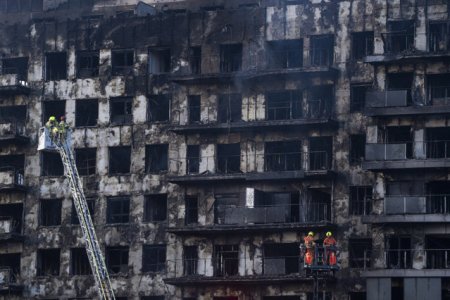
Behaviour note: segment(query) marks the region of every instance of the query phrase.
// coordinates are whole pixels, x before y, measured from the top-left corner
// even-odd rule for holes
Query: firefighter
[[[59,130],[60,139],[63,140],[65,139],[67,132],[67,131],[69,127],[65,121],[65,117],[63,116],[61,116],[60,119],[59,126],[58,124]]]
[[[314,238],[314,234],[313,232],[309,232],[307,236],[304,237],[304,242],[306,250],[304,258],[304,261],[306,265],[312,265],[314,261],[315,243]]]
[[[50,116],[49,120],[46,122],[45,126],[47,129],[50,135],[52,140],[56,138],[58,133],[58,125],[55,116]]]
[[[336,265],[336,250],[335,248],[337,243],[335,239],[330,231],[329,231],[327,232],[326,233],[326,237],[323,242],[323,244],[325,252],[326,261],[330,266],[332,265]]]

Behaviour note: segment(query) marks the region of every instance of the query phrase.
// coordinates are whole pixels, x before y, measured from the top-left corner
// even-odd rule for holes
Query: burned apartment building
[[[303,265],[299,247],[308,231],[314,231],[319,242],[331,230],[338,240],[340,270],[320,277],[318,289],[320,300],[450,299],[450,3],[446,0],[197,0],[177,1],[93,0],[0,0],[0,299],[96,299],[97,293],[59,154],[36,151],[39,131],[49,116],[64,116],[73,129],[73,143],[77,164],[117,299],[148,300],[178,299],[191,300],[314,300],[314,282]]]

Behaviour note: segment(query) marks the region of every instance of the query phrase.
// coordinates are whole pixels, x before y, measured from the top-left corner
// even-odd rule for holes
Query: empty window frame
[[[24,125],[25,122],[27,117],[27,106],[25,105],[15,105],[13,106],[1,106],[0,109],[0,121],[7,122],[12,122],[12,123],[16,122],[20,124],[20,125]]]
[[[371,256],[372,244],[372,240],[370,239],[361,238],[355,239],[357,238],[349,239],[349,264],[351,268],[367,268],[371,267],[370,260]]]
[[[224,73],[240,71],[242,66],[242,44],[229,44],[225,45],[220,45],[220,71]]]
[[[16,58],[8,58],[2,59],[1,74],[17,74],[19,80],[25,80],[26,82],[28,75],[28,58],[26,57],[18,57]]]
[[[308,118],[319,118],[328,117],[331,115],[333,99],[334,99],[334,89],[333,85],[321,85],[312,87],[309,91],[309,96],[307,101],[308,111]]]
[[[334,56],[334,39],[333,35],[319,35],[310,37],[311,49],[310,53],[311,57],[311,65],[316,66],[329,66],[333,64]]]
[[[66,52],[55,52],[53,53],[47,53],[45,57],[45,75],[46,80],[62,80],[67,78],[67,56]]]
[[[60,272],[60,249],[39,249],[37,252],[37,276],[58,276]]]
[[[428,37],[429,41],[429,52],[444,52],[450,50],[449,27],[449,22],[430,22],[429,27],[429,33]]]
[[[263,192],[255,189],[254,207],[265,207],[267,210],[267,215],[260,215],[259,223],[275,223],[296,222],[300,222],[300,211],[303,209],[300,209],[300,197],[299,193],[295,192]],[[273,217],[281,211],[283,211],[283,216]]]
[[[170,120],[170,103],[171,95],[165,94],[160,94],[156,95],[150,95],[148,105],[148,120],[151,122],[165,122]]]
[[[195,244],[194,246],[184,246],[183,251],[183,259],[184,265],[183,263],[184,275],[187,276],[192,275],[196,275],[198,274],[197,270],[198,258],[198,248]]]
[[[119,97],[115,98],[110,98],[110,116],[112,125],[124,125],[131,124],[133,120],[133,116],[132,107],[133,97]]]
[[[79,51],[76,53],[77,73],[77,77],[82,78],[97,77],[99,74],[99,51]]]
[[[264,257],[264,275],[276,275],[280,274],[284,275],[298,273],[300,264],[300,258],[297,243],[279,243],[275,244],[265,244],[263,249]]]
[[[240,172],[240,143],[234,144],[217,144],[217,173],[236,173]]]
[[[165,270],[166,266],[166,245],[143,245],[143,251],[142,272],[161,272]]]
[[[51,101],[42,101],[43,110],[42,121],[44,125],[47,122],[51,116],[55,116],[57,118],[58,122],[61,116],[65,116],[65,101],[61,100],[53,100]]]
[[[222,277],[223,276],[233,276],[238,275],[239,261],[239,245],[215,245],[214,248],[214,276]]]
[[[146,150],[145,165],[146,173],[156,173],[168,170],[168,144],[156,144],[152,145],[147,145]]]
[[[241,120],[242,110],[242,99],[241,94],[221,94],[218,98],[218,122],[223,123],[236,122]]]
[[[271,92],[267,93],[266,98],[267,96],[266,115],[268,120],[282,120],[297,119],[302,117],[302,101],[303,95],[302,91],[294,90],[290,91],[281,91]]]
[[[190,124],[195,123],[199,123],[201,120],[201,99],[200,95],[189,95],[188,98],[188,120]]]
[[[186,196],[185,199],[185,223],[186,225],[190,225],[197,224],[198,222],[198,197],[196,196]]]
[[[279,69],[298,68],[302,67],[303,63],[303,40],[290,40],[288,41],[275,41],[267,43],[267,57],[268,67],[271,69]]]
[[[23,204],[19,203],[17,204],[1,204],[0,207],[0,217],[6,218],[7,219],[11,219],[10,227],[9,230],[5,228],[2,232],[5,233],[18,233],[18,234],[22,233],[23,215]],[[1,264],[0,264],[1,267],[3,265]]]
[[[438,159],[446,158],[450,158],[450,127],[437,127],[433,128],[425,128],[426,138],[426,154],[427,158]]]
[[[406,51],[411,51],[414,47],[414,42],[415,28],[413,20],[403,20],[401,21],[388,21],[387,27],[389,32],[382,36],[385,43],[385,52],[395,54],[400,53]]]
[[[21,253],[7,253],[3,254],[0,254],[0,266],[2,266],[2,268],[8,268],[12,270],[14,276],[16,276],[20,275],[20,269]]]
[[[369,84],[352,84],[350,88],[350,112],[362,112],[365,107],[366,103],[366,94],[369,89],[372,86]]]
[[[365,152],[366,136],[363,134],[359,134],[355,135],[350,135],[350,144],[349,159],[351,164],[358,164],[360,163],[364,160],[365,156]]]
[[[171,53],[170,49],[149,49],[149,63],[148,61],[149,67],[149,74],[154,74],[169,73],[171,70]]]
[[[64,174],[64,168],[59,153],[42,151],[41,156],[42,161],[41,166],[41,175],[44,176],[63,176]]]
[[[60,199],[41,199],[40,202],[40,225],[43,226],[57,226],[61,225],[61,216],[62,200]]]
[[[132,50],[125,50],[121,49],[123,50],[112,50],[112,75],[131,75],[132,73],[134,62],[134,51]]]
[[[277,142],[265,142],[265,171],[283,171],[302,170],[302,143],[299,141],[281,141]]]
[[[97,125],[98,117],[98,99],[83,99],[81,100],[76,100],[75,123],[76,127],[88,127]]]
[[[78,170],[79,175],[84,176],[94,175],[96,172],[96,159],[97,149],[95,148],[83,148],[79,149],[76,149],[75,152],[76,165]]]
[[[89,212],[90,215],[93,221],[95,220],[95,199],[86,199],[87,204]],[[73,201],[72,202],[71,220],[71,224],[76,225],[80,224],[79,223],[79,219]]]
[[[22,175],[22,182],[23,180],[24,164],[25,156],[23,155],[0,155],[0,172],[10,171],[14,171]],[[19,183],[19,178],[15,178],[15,183]]]
[[[372,208],[372,186],[349,186],[349,207],[351,215],[370,215]]]
[[[374,34],[371,30],[366,32],[356,32],[352,33],[352,58],[356,60],[360,60],[364,58],[366,56],[372,55],[373,54],[374,46]]]
[[[194,47],[190,47],[189,50],[189,57],[190,69],[192,74],[200,74],[201,72],[201,58],[202,60],[201,53],[201,48],[200,46],[196,46]]]
[[[154,194],[145,196],[144,213],[144,221],[149,222],[161,222],[166,221],[167,217],[167,194]]]
[[[70,264],[71,268],[70,269],[70,274],[73,275],[91,275],[92,273],[88,257],[85,248],[72,248],[70,254],[71,263]]]
[[[328,136],[323,137],[313,137],[309,139],[309,170],[326,170],[331,168],[332,164],[332,137]]]
[[[106,260],[106,264],[108,269],[111,274],[117,274],[121,273],[124,274],[128,273],[129,248],[130,247],[124,246],[119,246],[115,247],[106,247],[105,252]]]
[[[107,224],[129,223],[130,207],[130,197],[109,197],[107,200]]]
[[[187,145],[187,157],[186,161],[187,165],[186,166],[187,170],[187,174],[196,174],[199,172],[200,160],[200,146],[198,145]]]
[[[446,105],[450,105],[450,74],[438,74],[432,75],[427,76],[427,86],[428,102],[432,105],[441,106]]]
[[[120,146],[116,147],[109,147],[109,174],[111,175],[126,174],[130,173],[131,157],[131,147],[127,146]]]

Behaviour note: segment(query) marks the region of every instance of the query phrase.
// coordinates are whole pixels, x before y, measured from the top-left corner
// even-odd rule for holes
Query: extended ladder
[[[95,229],[89,211],[83,189],[81,180],[78,173],[70,143],[70,131],[66,136],[50,140],[48,129],[44,129],[41,138],[38,150],[57,150],[61,157],[65,170],[65,174],[69,181],[74,204],[82,231],[86,244],[86,251],[90,264],[98,289],[101,299],[110,300],[115,300],[113,291],[105,261],[96,236]]]

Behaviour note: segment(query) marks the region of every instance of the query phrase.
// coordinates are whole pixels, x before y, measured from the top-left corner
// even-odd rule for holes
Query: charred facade
[[[77,165],[111,276],[117,299],[286,300],[313,300],[313,279],[303,267],[298,246],[309,231],[315,232],[319,241],[331,230],[338,240],[340,272],[321,277],[319,300],[402,299],[450,299],[450,127],[450,3],[445,0],[208,0],[167,1],[33,0],[0,0],[0,299],[91,299],[97,296],[60,157],[54,153],[36,151],[39,129],[50,116],[64,116],[72,128]]]

